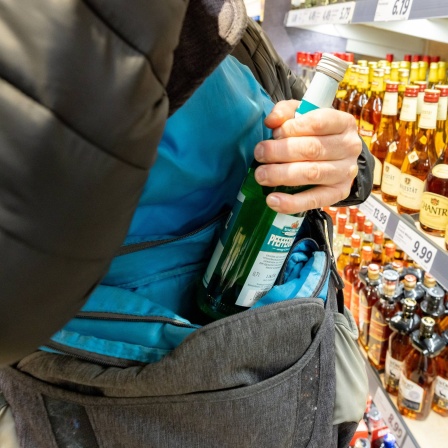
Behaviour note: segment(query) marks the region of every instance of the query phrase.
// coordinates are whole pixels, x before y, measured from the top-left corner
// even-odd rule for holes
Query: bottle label
[[[446,164],[438,164],[434,166],[432,170],[432,174],[436,177],[443,179],[448,179],[448,165]]]
[[[277,214],[267,235],[264,242],[240,293],[235,305],[246,307],[250,307],[254,304],[272,288],[292,245],[303,218],[299,218],[291,215]]]
[[[359,323],[359,296],[354,287],[352,287],[351,295],[350,300],[350,307],[349,307],[352,313],[354,319],[357,324]]]
[[[386,92],[384,96],[384,100],[382,108],[382,115],[396,116],[398,112],[397,107],[398,109],[398,92]]]
[[[389,195],[394,196],[398,196],[399,190],[399,181],[401,170],[389,162],[385,162],[384,165],[382,182],[381,187],[381,191]]]
[[[400,114],[400,121],[414,122],[416,121],[417,109],[417,97],[407,97],[405,96]]]
[[[360,298],[359,311],[359,323],[361,328],[365,325],[370,323],[370,321],[371,307],[368,306],[362,302]]]
[[[373,184],[378,186],[381,185],[382,173],[383,165],[382,167],[382,162],[375,156],[373,156],[375,164],[374,167],[374,175]]]
[[[437,376],[435,384],[435,391],[433,403],[443,410],[448,410],[448,379]]]
[[[398,204],[404,207],[414,210],[420,210],[421,200],[424,188],[424,181],[421,180],[414,176],[408,174],[402,173],[400,174],[399,189],[399,193],[397,199]]]
[[[424,389],[415,383],[409,380],[402,371],[400,376],[399,385],[399,395],[398,400],[401,405],[406,408],[417,413],[421,411],[423,402],[424,393]]]
[[[448,97],[440,97],[438,102],[437,115],[437,120],[441,120],[445,121],[447,118],[448,98]]]
[[[420,223],[432,229],[437,230],[444,231],[448,223],[448,198],[440,195],[429,192],[424,192],[422,196],[421,209],[420,207],[419,219]]]
[[[424,103],[418,124],[419,128],[428,129],[435,129],[437,120],[437,111],[438,103]]]
[[[371,318],[370,327],[369,326],[368,356],[372,361],[375,365],[380,365],[386,349],[387,349],[388,339],[391,331],[388,325],[382,317],[380,312],[374,307],[374,312]]]
[[[392,357],[388,349],[386,356],[385,365],[385,381],[387,385],[394,389],[398,389],[398,386],[402,368],[403,362],[397,360]]]

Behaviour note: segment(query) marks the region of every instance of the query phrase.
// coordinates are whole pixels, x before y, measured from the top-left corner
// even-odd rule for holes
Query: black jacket
[[[110,262],[123,240],[155,156],[167,117],[181,105],[204,79],[241,39],[247,20],[243,0],[194,0],[179,2],[174,0],[129,2],[96,0],[55,2],[48,0],[22,0],[18,2],[0,0],[0,226],[0,366],[14,362],[43,343],[78,311],[107,271]]]

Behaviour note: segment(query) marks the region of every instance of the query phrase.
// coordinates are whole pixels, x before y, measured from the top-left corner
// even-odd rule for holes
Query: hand
[[[358,135],[356,121],[350,114],[328,108],[315,110],[297,118],[293,118],[299,102],[295,100],[278,102],[265,120],[266,126],[272,129],[274,139],[261,142],[255,147],[255,159],[263,164],[256,169],[255,177],[260,186],[281,186],[316,185],[313,188],[293,195],[279,192],[270,193],[267,197],[267,204],[274,210],[281,213],[290,214],[332,205],[344,199],[349,195],[352,183],[358,172],[357,159],[362,149],[362,143]]]

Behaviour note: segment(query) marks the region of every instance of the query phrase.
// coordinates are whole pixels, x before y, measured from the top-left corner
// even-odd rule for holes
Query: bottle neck
[[[397,116],[398,108],[398,92],[387,92],[386,90],[384,97],[383,105],[382,110],[382,116]]]
[[[338,87],[338,82],[334,79],[318,71],[314,75],[313,79],[305,93],[301,103],[297,112],[301,115],[318,108],[327,108],[331,107]]]

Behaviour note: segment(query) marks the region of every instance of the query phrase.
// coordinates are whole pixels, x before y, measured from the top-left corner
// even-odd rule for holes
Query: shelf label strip
[[[385,21],[404,20],[408,20],[412,5],[413,0],[378,0],[377,8],[375,12],[374,21]]]
[[[435,258],[438,251],[436,247],[430,243],[417,232],[412,229],[402,222],[400,221],[397,226],[392,240],[413,259],[419,263],[425,271],[430,271],[432,267]]]
[[[390,211],[376,200],[373,197],[369,196],[365,202],[359,205],[359,209],[365,214],[366,214],[373,223],[375,225],[382,231],[385,232],[391,213]]]
[[[351,2],[341,3],[324,6],[293,10],[289,11],[284,22],[286,27],[297,27],[309,25],[338,24],[346,24],[351,22],[355,10],[356,2],[351,0]]]

